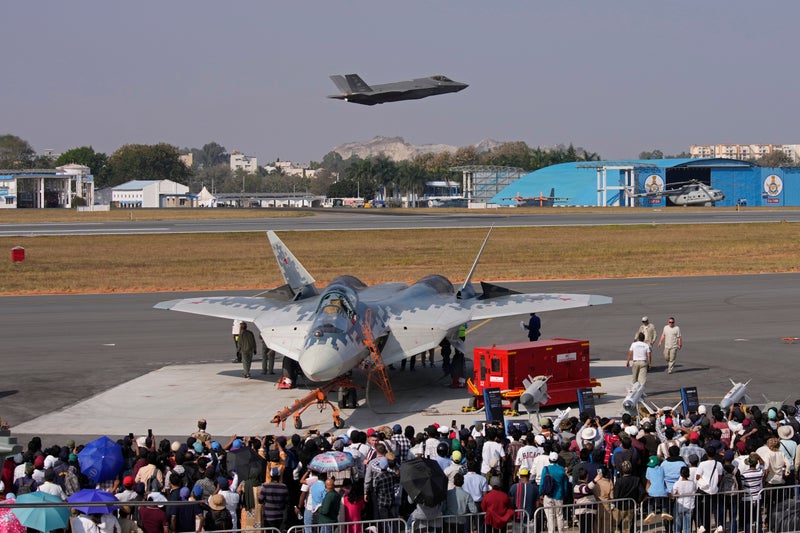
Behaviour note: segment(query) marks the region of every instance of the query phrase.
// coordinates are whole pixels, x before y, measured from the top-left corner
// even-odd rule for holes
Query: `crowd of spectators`
[[[122,506],[117,516],[80,514],[72,523],[89,532],[92,524],[105,524],[104,531],[155,533],[231,529],[261,524],[284,529],[296,524],[320,524],[324,533],[335,523],[385,519],[422,523],[454,533],[467,533],[475,528],[467,516],[481,512],[480,527],[488,531],[503,530],[511,522],[537,517],[537,531],[560,531],[575,525],[582,531],[633,531],[635,508],[646,506],[645,525],[661,520],[667,532],[761,530],[763,517],[771,531],[782,531],[789,511],[797,508],[791,491],[763,491],[765,487],[796,486],[800,469],[798,401],[795,405],[772,406],[765,410],[735,404],[725,413],[716,405],[685,414],[668,410],[642,417],[541,419],[537,425],[522,423],[506,428],[480,422],[470,427],[434,424],[424,428],[389,426],[321,434],[317,432],[213,439],[201,419],[197,431],[182,442],[129,435],[119,439],[125,461],[116,478],[94,485],[81,472],[78,455],[82,447],[71,441],[45,448],[40,438],[31,439],[25,451],[4,461],[1,492],[7,498],[38,490],[64,498],[83,488],[98,488],[116,495]],[[408,499],[401,486],[400,465],[419,456],[433,460],[447,477],[448,487],[441,504],[431,506]],[[337,472],[316,472],[308,467],[315,456],[331,449],[351,454],[354,465]],[[170,506],[169,501],[195,501],[195,505]],[[362,533],[360,524],[346,527],[346,533]],[[143,506],[123,506],[130,501],[150,502]]]

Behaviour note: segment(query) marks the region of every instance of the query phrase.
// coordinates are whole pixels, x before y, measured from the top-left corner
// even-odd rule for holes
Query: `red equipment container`
[[[16,263],[24,261],[25,257],[25,251],[24,247],[19,246],[11,248],[11,256],[12,262]]]
[[[556,338],[545,340],[474,348],[474,378],[468,382],[469,389],[475,396],[474,407],[481,408],[483,401],[483,390],[487,388],[499,388],[512,409],[518,411],[518,397],[524,392],[523,379],[542,375],[551,377],[547,383],[547,392],[551,397],[545,405],[550,406],[577,402],[577,389],[599,386],[598,382],[590,376],[590,344],[588,340],[580,340]]]

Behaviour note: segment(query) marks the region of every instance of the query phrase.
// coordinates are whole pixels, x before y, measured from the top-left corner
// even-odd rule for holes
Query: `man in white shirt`
[[[658,343],[658,347],[664,346],[664,356],[668,366],[668,374],[673,373],[675,363],[678,350],[682,349],[682,338],[680,329],[675,323],[674,317],[669,317],[667,325],[663,328],[661,336]]]
[[[651,365],[651,353],[650,346],[644,341],[646,336],[641,331],[637,335],[637,340],[630,345],[626,361],[626,367],[632,367],[632,383],[638,382],[644,387],[646,383],[648,371]]]
[[[59,497],[62,501],[66,501],[66,495],[61,487],[55,483],[55,474],[52,468],[47,468],[44,473],[44,482],[38,487],[38,491]]]
[[[514,474],[517,475],[520,469],[527,469],[530,473],[533,469],[533,465],[534,459],[542,453],[542,447],[526,443],[525,445],[520,448],[517,452],[515,460],[515,467]]]
[[[718,460],[716,449],[712,446],[706,447],[707,459],[699,463],[695,475],[695,480],[697,487],[700,491],[697,504],[698,508],[697,519],[698,528],[705,525],[705,531],[712,531],[711,524],[711,519],[712,511],[716,516],[717,524],[723,524],[725,511],[724,507],[718,504],[719,482],[723,474],[723,470],[722,463]]]
[[[502,445],[499,441],[499,437],[495,428],[489,427],[487,430],[487,440],[483,443],[482,453],[481,474],[487,474],[494,468],[499,472],[502,466],[503,459],[505,458],[505,452]]]

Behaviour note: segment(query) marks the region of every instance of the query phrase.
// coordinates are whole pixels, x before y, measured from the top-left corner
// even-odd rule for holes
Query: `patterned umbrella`
[[[10,507],[0,508],[0,531],[11,533],[26,533],[27,528],[20,523],[19,520]],[[13,499],[7,499],[2,502],[5,504],[11,504],[16,501]]]
[[[354,466],[354,461],[352,455],[345,452],[333,451],[329,451],[318,454],[313,458],[308,466],[312,471],[319,472],[338,472]]]
[[[60,529],[66,527],[70,515],[69,508],[65,507],[31,507],[27,508],[14,508],[13,512],[23,526],[43,532],[47,532],[56,529]],[[18,496],[15,503],[19,504],[26,503],[61,503],[62,501],[59,497],[39,491],[29,493]]]
[[[111,493],[98,489],[83,489],[68,497],[67,502],[78,504],[74,508],[79,511],[89,514],[103,514],[112,512],[118,507],[114,505],[98,506],[81,506],[80,504],[87,503],[91,503],[108,502],[119,503],[116,497]]]

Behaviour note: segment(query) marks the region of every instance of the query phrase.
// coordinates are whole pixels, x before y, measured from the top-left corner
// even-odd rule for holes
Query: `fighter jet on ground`
[[[548,196],[543,195],[543,191],[539,193],[539,196],[531,197],[522,197],[518,192],[516,197],[501,198],[504,200],[512,200],[516,202],[515,207],[552,207],[557,203],[569,201],[570,197],[559,197],[555,196],[555,188],[551,188],[550,195]]]
[[[611,303],[611,297],[580,294],[524,294],[481,281],[482,292],[478,293],[470,281],[488,240],[488,233],[466,279],[458,290],[442,275],[429,275],[410,285],[401,282],[366,285],[355,277],[346,275],[335,279],[325,288],[317,288],[312,277],[272,230],[267,235],[286,284],[260,297],[225,296],[188,298],[157,303],[158,308],[255,323],[267,347],[298,363],[306,378],[315,382],[329,382],[294,406],[279,413],[272,421],[281,425],[293,413],[296,428],[303,427],[298,415],[312,403],[328,402],[334,411],[334,424],[340,428],[343,422],[334,406],[327,401],[326,393],[336,387],[351,386],[346,380],[348,373],[359,366],[370,371],[370,380],[383,390],[389,401],[394,401],[385,366],[436,347],[446,337],[456,350],[465,351],[463,343],[459,338],[459,328],[469,321]]]
[[[329,76],[343,94],[331,95],[327,98],[344,100],[348,102],[366,105],[372,105],[405,100],[420,99],[435,95],[457,92],[467,88],[467,84],[454,81],[442,75],[438,75],[410,80],[370,86],[363,81],[358,74]]]

